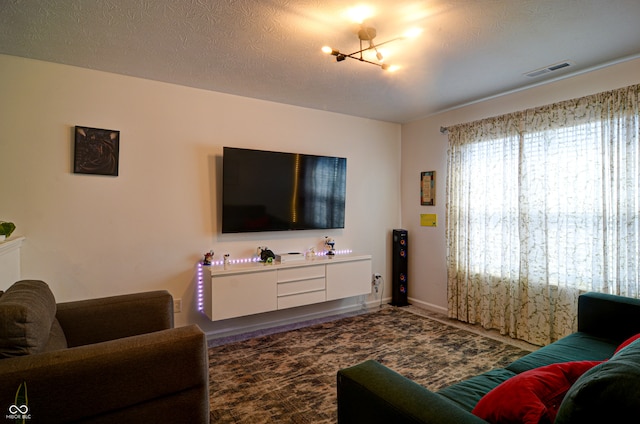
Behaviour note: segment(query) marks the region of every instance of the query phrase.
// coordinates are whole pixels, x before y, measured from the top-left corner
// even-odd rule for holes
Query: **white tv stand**
[[[322,256],[302,261],[268,264],[260,263],[234,264],[226,267],[220,266],[206,267],[211,275],[210,284],[204,283],[204,311],[209,318],[214,321],[279,310],[371,293],[371,255],[337,255],[333,257]]]

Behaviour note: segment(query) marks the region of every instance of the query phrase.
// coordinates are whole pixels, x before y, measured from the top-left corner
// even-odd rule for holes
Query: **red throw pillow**
[[[577,361],[573,362],[558,363],[523,372],[505,381],[485,395],[478,403],[473,410],[473,414],[493,424],[510,423],[536,424],[543,423],[553,423],[559,407],[566,393],[573,383],[585,372],[603,361]]]
[[[626,340],[618,346],[614,353],[614,355],[616,354],[622,349],[630,344],[636,340],[640,338],[640,333],[633,336],[632,336]]]

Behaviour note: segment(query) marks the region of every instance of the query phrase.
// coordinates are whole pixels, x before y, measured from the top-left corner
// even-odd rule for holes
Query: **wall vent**
[[[574,65],[574,63],[570,61],[564,61],[558,63],[547,66],[543,68],[538,69],[525,73],[524,75],[532,78],[536,77],[553,72],[570,67]]]

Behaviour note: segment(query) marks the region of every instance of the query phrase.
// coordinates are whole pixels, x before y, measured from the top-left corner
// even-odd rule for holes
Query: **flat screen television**
[[[222,233],[232,233],[344,228],[346,188],[346,158],[224,147],[223,152],[222,205]]]

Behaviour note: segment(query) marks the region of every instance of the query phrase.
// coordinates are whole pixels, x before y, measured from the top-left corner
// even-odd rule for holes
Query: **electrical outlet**
[[[182,300],[180,299],[174,299],[173,304],[173,312],[176,313],[180,313],[182,309]]]

